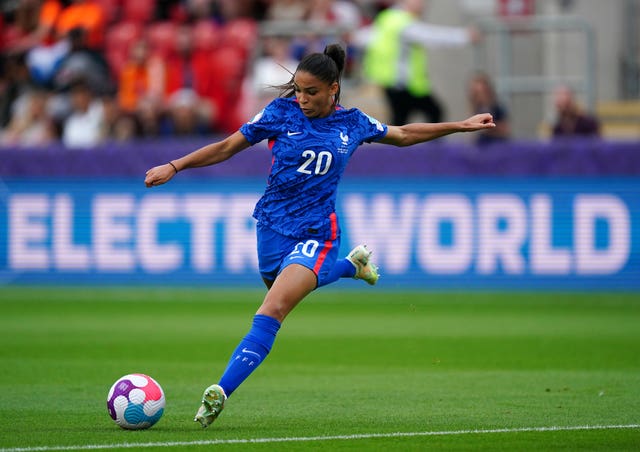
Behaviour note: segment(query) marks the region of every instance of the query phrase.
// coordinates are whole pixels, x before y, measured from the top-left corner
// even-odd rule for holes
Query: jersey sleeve
[[[279,133],[282,126],[282,111],[283,106],[280,99],[275,99],[249,121],[240,127],[240,131],[245,137],[249,143],[253,145],[266,139],[274,137]]]
[[[358,128],[360,129],[361,137],[361,142],[366,142],[368,143],[378,141],[386,136],[388,129],[387,125],[370,116],[359,110],[357,110],[358,114]]]

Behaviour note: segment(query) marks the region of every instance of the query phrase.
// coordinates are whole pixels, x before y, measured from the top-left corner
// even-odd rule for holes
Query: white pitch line
[[[23,447],[17,448],[2,448],[0,452],[39,452],[62,451],[104,450],[122,448],[177,447],[212,445],[237,444],[279,443],[290,442],[314,442],[338,440],[352,440],[386,438],[444,436],[481,434],[517,433],[536,432],[554,432],[588,430],[635,429],[640,428],[640,424],[629,424],[625,425],[601,425],[567,426],[535,427],[488,429],[477,429],[446,431],[404,432],[379,433],[324,436],[300,437],[260,438],[234,439],[222,439],[187,441],[165,442],[131,443],[84,445]]]

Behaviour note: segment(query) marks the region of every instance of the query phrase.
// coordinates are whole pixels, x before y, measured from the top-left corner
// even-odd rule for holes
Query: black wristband
[[[172,166],[175,171],[176,175],[178,172],[178,171],[176,167],[172,162],[168,162],[168,164]]]

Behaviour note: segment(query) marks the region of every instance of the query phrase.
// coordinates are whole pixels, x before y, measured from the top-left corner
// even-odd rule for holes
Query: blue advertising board
[[[350,178],[341,184],[337,208],[342,230],[342,253],[362,242],[371,248],[382,273],[380,288],[460,289],[626,290],[640,290],[640,182],[634,178],[459,178],[427,179],[390,177],[386,178]],[[0,282],[4,284],[114,284],[259,286],[255,240],[255,223],[250,214],[264,187],[264,179],[251,177],[230,179],[176,180],[165,186],[146,189],[138,179],[17,178],[2,181],[0,189]],[[362,283],[347,281],[355,287]]]

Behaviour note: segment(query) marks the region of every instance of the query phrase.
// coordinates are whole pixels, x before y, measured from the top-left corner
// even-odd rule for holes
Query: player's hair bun
[[[331,44],[326,46],[324,50],[324,54],[330,57],[336,64],[339,73],[342,74],[343,70],[345,66],[346,54],[344,50],[340,44]]]
[[[343,48],[339,43],[326,46],[323,53],[316,52],[306,55],[300,62],[297,67],[296,72],[306,72],[329,85],[334,83],[338,83],[338,88],[334,98],[334,103],[338,105],[340,98],[340,81],[345,64],[346,58],[346,54]],[[295,96],[294,75],[287,84],[276,86],[281,89],[281,97],[291,97]]]

